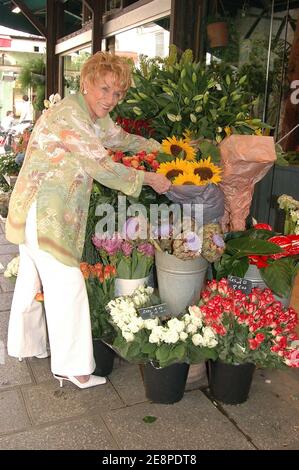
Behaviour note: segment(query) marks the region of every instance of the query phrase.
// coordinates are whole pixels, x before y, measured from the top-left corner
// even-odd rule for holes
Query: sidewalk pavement
[[[171,405],[152,404],[146,399],[138,366],[129,364],[117,359],[114,369],[105,385],[81,391],[69,382],[61,389],[51,373],[49,359],[29,358],[20,363],[16,358],[8,357],[6,351],[7,329],[13,286],[3,275],[4,268],[17,252],[17,248],[5,241],[3,224],[0,220],[0,449],[47,449],[144,450],[170,450],[261,449],[299,449],[299,370],[280,371],[256,370],[249,399],[243,405],[231,406],[218,404],[209,398],[206,382],[190,384],[181,402]],[[150,425],[142,420],[149,415],[158,418]]]

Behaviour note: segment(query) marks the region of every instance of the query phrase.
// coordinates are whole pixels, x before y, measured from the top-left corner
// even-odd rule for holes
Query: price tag
[[[144,320],[146,319],[150,319],[156,317],[164,317],[168,315],[169,313],[169,309],[166,303],[156,305],[148,307],[140,308],[139,307],[138,311],[140,315]]]
[[[230,275],[228,277],[228,282],[230,286],[231,287],[235,290],[241,290],[243,293],[248,294],[251,292],[252,288],[252,283],[250,280],[234,276]]]

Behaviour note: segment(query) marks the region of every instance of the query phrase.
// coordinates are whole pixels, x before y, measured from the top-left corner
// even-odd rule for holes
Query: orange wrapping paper
[[[255,184],[263,178],[275,162],[276,156],[274,141],[273,137],[250,135],[231,135],[223,140],[219,146],[221,155],[222,179],[220,186],[224,193],[225,212],[221,224],[224,232],[233,231],[244,230],[246,218],[249,213]]]

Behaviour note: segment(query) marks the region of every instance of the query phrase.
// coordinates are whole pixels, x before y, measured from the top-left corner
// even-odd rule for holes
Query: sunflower
[[[183,174],[178,176],[173,180],[172,184],[175,185],[194,185],[199,186],[202,184],[200,179],[197,175],[190,173],[185,173]]]
[[[202,159],[198,162],[191,162],[190,164],[192,167],[193,174],[198,176],[201,181],[201,185],[205,185],[211,183],[218,184],[221,180],[221,175],[220,177],[221,170],[218,166],[214,165],[211,161],[211,156],[206,159]]]
[[[187,143],[187,142],[182,139],[178,139],[174,136],[163,140],[162,143],[162,151],[167,154],[174,156],[175,158],[179,156],[180,154],[183,155],[183,160],[193,161],[195,158],[196,153],[193,147]]]
[[[160,166],[156,172],[157,173],[165,175],[171,181],[178,176],[188,172],[192,172],[192,168],[190,162],[187,162],[183,160],[177,159],[175,161],[169,162],[161,163]]]

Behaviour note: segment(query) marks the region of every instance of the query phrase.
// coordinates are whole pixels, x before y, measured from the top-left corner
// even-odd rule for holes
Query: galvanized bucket
[[[257,287],[261,289],[264,289],[268,287],[265,283],[260,274],[259,270],[256,265],[249,265],[249,267],[247,271],[244,276],[244,278],[250,280],[252,283],[252,287]],[[274,296],[277,301],[280,301],[285,308],[288,308],[290,303],[290,296],[286,297],[279,297],[275,295]]]
[[[176,316],[183,312],[186,307],[192,304],[199,299],[202,288],[205,281],[207,269],[209,264],[204,258],[200,257],[193,260],[183,261],[172,255],[160,251],[156,251],[155,256],[159,293],[161,300],[167,304],[170,310],[171,316]]]

